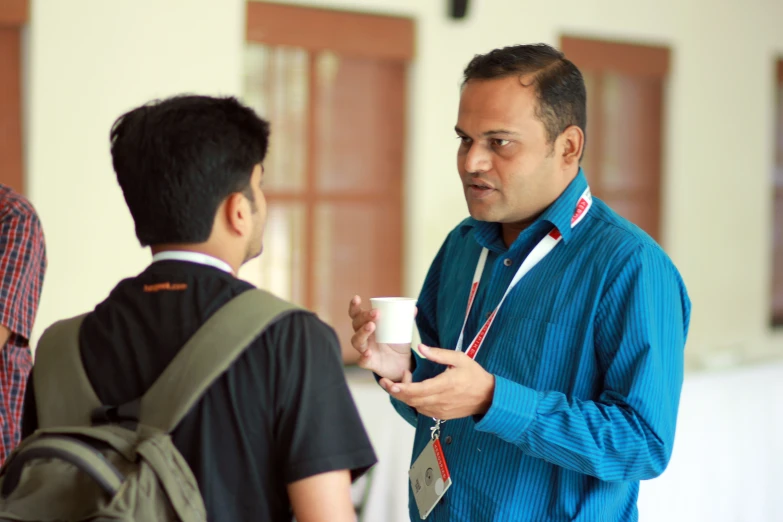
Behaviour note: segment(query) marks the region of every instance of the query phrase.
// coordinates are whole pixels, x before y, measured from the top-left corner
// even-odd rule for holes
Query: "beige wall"
[[[712,354],[707,364],[728,364],[738,349],[750,355],[773,351],[783,355],[783,337],[772,334],[767,325],[770,271],[770,174],[772,159],[772,57],[783,52],[783,34],[774,22],[783,19],[783,4],[772,0],[722,3],[719,10],[708,0],[670,1],[603,1],[519,2],[515,0],[473,0],[468,21],[447,20],[444,0],[330,0],[293,3],[413,16],[417,22],[417,61],[412,65],[407,184],[407,290],[415,294],[443,237],[466,213],[454,166],[456,142],[453,134],[461,69],[473,54],[511,43],[541,41],[556,43],[561,33],[670,45],[673,55],[666,119],[664,246],[681,269],[694,303],[692,331],[687,352],[693,364],[705,364],[702,355]],[[103,298],[117,280],[141,270],[150,258],[135,242],[132,224],[111,170],[107,136],[112,120],[125,110],[152,97],[183,91],[241,94],[244,3],[240,0],[120,0],[109,2],[98,0],[32,0],[31,22],[28,34],[27,157],[31,196],[44,221],[50,261],[36,332],[59,317],[84,311]]]
[[[112,171],[108,137],[113,120],[123,112],[152,98],[185,91],[237,94],[241,87],[241,55],[244,38],[244,4],[242,0],[112,0],[31,0],[31,21],[27,33],[27,106],[26,155],[29,193],[43,221],[49,261],[35,333],[39,336],[44,326],[64,316],[89,310],[107,295],[118,280],[144,269],[150,257],[136,242],[132,221]]]

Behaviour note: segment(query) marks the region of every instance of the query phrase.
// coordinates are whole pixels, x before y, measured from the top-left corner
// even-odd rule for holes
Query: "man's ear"
[[[246,235],[252,225],[250,207],[249,203],[242,193],[232,193],[225,201],[223,207],[227,224],[232,232],[237,235],[242,236]]]
[[[578,166],[584,147],[584,143],[585,137],[583,132],[577,125],[570,125],[558,138],[562,148],[562,155],[563,163],[568,166],[576,164]]]

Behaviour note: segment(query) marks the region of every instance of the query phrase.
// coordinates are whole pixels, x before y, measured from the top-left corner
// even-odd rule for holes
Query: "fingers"
[[[390,389],[394,384],[394,382],[389,379],[384,377],[379,380],[379,384],[380,384],[382,388],[388,392]]]
[[[349,315],[352,319],[362,311],[361,306],[362,302],[360,296],[356,295],[350,300],[349,306]]]
[[[435,377],[417,383],[404,381],[399,383],[393,383],[389,391],[395,397],[410,405],[417,404],[424,404],[426,400],[451,389],[453,380],[451,376],[443,373]]]
[[[368,342],[370,336],[374,333],[375,327],[375,323],[371,322],[368,322],[355,332],[351,338],[351,343],[354,348],[361,353],[365,353],[369,345]]]
[[[361,307],[361,298],[358,296],[354,296],[349,305],[349,315],[352,320],[352,326],[355,332],[359,331],[362,328],[368,323],[376,320],[379,315],[379,310],[363,310]]]
[[[351,343],[354,348],[365,356],[371,355],[366,353],[369,346],[368,341],[375,329],[375,325],[374,321],[378,315],[378,310],[362,310],[361,305],[362,302],[360,296],[354,296],[351,300],[349,306],[349,315],[352,320],[352,326],[355,332],[351,339]],[[360,367],[362,363],[360,360]]]
[[[453,394],[447,393],[434,394],[421,396],[415,396],[401,392],[394,392],[395,386],[399,386],[399,382],[397,385],[392,385],[384,389],[393,397],[413,408],[419,413],[426,416],[439,418],[443,420],[454,418],[454,405]]]
[[[387,392],[393,397],[413,408],[419,413],[428,416],[432,416],[446,420],[452,408],[452,402],[449,396],[445,394],[433,395],[417,398],[407,397],[399,393],[393,393],[393,385],[391,389],[387,388]]]
[[[384,390],[388,392],[393,389],[398,391],[397,383],[389,379],[384,377],[379,380],[379,383]],[[412,374],[408,369],[403,372],[402,378],[400,382],[402,384],[409,384],[413,382],[412,378]]]
[[[366,343],[360,347],[354,346],[354,348],[361,354],[356,364],[361,368],[373,371],[376,371],[375,363],[378,359],[373,357],[373,351],[369,349],[369,345]]]
[[[355,332],[368,324],[373,322],[379,317],[380,313],[378,310],[368,310],[359,312],[352,320],[352,326]]]
[[[451,381],[444,378],[444,374],[417,384],[412,382],[412,374],[406,370],[400,383],[396,383],[386,378],[379,379],[379,385],[393,397],[416,409],[420,414],[445,419],[455,418],[451,413],[452,409],[449,404],[450,396],[448,392],[437,392],[440,388],[449,389]]]
[[[463,352],[459,352],[454,350],[438,348],[432,348],[420,343],[419,348],[420,353],[427,359],[433,362],[444,365],[456,367],[464,364],[470,360]]]

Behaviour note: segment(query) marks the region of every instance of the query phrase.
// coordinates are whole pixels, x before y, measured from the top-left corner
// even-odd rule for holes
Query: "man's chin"
[[[263,245],[256,251],[258,252],[248,254],[245,258],[243,264],[244,264],[256,258],[260,257],[263,251]]]
[[[486,209],[482,209],[472,208],[469,205],[468,209],[471,217],[477,221],[488,222],[493,222],[495,221],[494,217],[491,213],[486,211]]]

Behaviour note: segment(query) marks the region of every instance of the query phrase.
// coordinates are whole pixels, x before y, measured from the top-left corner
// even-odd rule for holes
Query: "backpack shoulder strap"
[[[174,429],[214,381],[227,370],[252,342],[270,325],[283,316],[301,308],[258,288],[246,291],[235,297],[209,318],[189,340],[141,399],[139,417],[140,424],[153,427],[168,433]]]
[[[102,406],[87,376],[82,363],[79,346],[79,333],[82,322],[87,313],[72,318],[59,321],[50,326],[43,334],[36,348],[33,378],[38,424],[40,428],[73,426],[90,426],[92,410]]]

